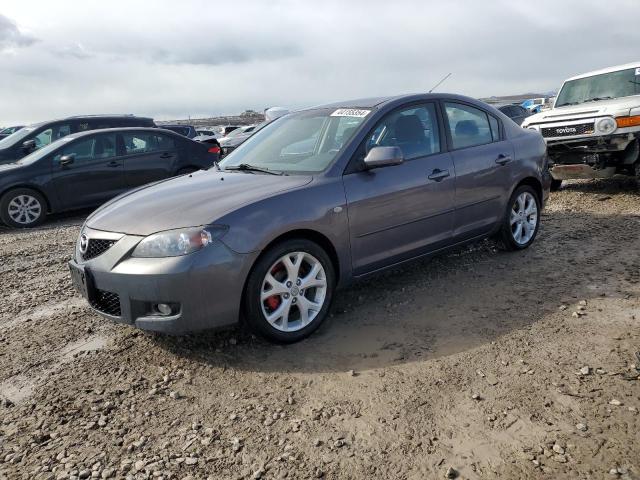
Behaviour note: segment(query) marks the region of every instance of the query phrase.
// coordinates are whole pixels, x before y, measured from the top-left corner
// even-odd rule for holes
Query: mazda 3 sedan
[[[72,282],[97,312],[112,320],[159,332],[182,333],[232,324],[242,318],[258,333],[277,342],[294,342],[312,333],[326,317],[336,289],[380,270],[488,236],[497,236],[507,249],[520,250],[532,245],[539,228],[541,210],[549,193],[550,179],[544,142],[537,132],[521,129],[496,109],[472,99],[456,95],[422,94],[350,101],[293,112],[265,126],[215,167],[127,192],[94,212],[83,225],[70,266]]]

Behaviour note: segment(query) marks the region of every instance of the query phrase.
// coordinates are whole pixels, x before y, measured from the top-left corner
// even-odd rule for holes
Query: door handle
[[[108,163],[107,166],[111,168],[119,167],[121,164],[119,162],[115,161],[112,161]]]
[[[448,170],[446,170],[434,169],[432,173],[428,176],[428,179],[438,182],[442,181],[445,178],[450,176],[450,174]]]
[[[508,155],[502,154],[501,154],[496,158],[495,162],[498,164],[503,166],[512,161],[512,157]]]
[[[173,157],[173,154],[169,153],[162,153],[164,154],[160,155],[160,158],[164,159]]]

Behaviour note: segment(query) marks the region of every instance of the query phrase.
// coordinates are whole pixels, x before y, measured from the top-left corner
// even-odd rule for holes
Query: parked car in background
[[[222,126],[217,128],[219,128],[219,132],[218,137],[222,138],[228,135],[233,131],[241,127],[237,125],[230,125],[228,126]]]
[[[468,97],[442,94],[423,94],[343,102],[296,112],[267,124],[220,163],[221,171],[214,168],[134,190],[102,206],[88,218],[80,233],[70,268],[73,283],[94,309],[108,319],[155,331],[181,333],[236,323],[241,311],[252,330],[277,342],[295,342],[312,333],[327,316],[336,288],[378,271],[464,243],[496,234],[510,251],[527,248],[535,240],[550,181],[546,165],[546,146],[539,133],[522,129],[493,107]]]
[[[547,143],[554,189],[560,188],[562,181],[568,179],[606,178],[618,174],[634,175],[640,180],[640,61],[634,63],[616,66],[579,75],[566,80],[557,96],[553,109],[527,118],[522,126],[540,132]]]
[[[526,108],[529,112],[534,113],[539,113],[544,107],[546,103],[546,98],[534,98],[526,100],[520,104],[524,108]]]
[[[31,153],[50,144],[54,141],[73,133],[106,128],[129,127],[154,127],[155,123],[152,118],[139,117],[131,115],[91,115],[89,116],[75,116],[62,119],[43,122],[24,127],[0,141],[0,164],[14,162]]]
[[[170,131],[153,128],[125,128],[100,130],[71,134],[36,151],[15,163],[0,165],[0,219],[7,225],[14,227],[32,227],[42,222],[46,214],[80,208],[96,206],[131,188],[209,167],[218,159],[218,155],[209,153],[207,146],[193,141]]]
[[[197,136],[212,136],[216,137],[217,136],[217,132],[215,130],[211,129],[212,130],[206,129],[197,129],[196,134],[197,132]]]
[[[164,124],[159,126],[161,128],[170,130],[183,136],[192,139],[199,135],[194,126],[189,125],[173,124]]]
[[[221,155],[224,156],[228,154],[236,148],[266,124],[266,122],[264,123],[240,127],[234,130],[228,136],[219,139],[219,144],[221,148]]]
[[[0,130],[0,139],[4,138],[19,130],[25,126],[13,126],[11,127],[7,127]]]
[[[519,105],[514,104],[512,105],[505,105],[498,107],[499,112],[500,111],[510,118],[519,125],[521,125],[525,118],[526,118],[533,114],[525,108]]]

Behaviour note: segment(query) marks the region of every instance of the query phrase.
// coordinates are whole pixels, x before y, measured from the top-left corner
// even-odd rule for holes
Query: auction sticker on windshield
[[[636,76],[640,76],[640,67],[639,67],[635,69],[635,74]]]
[[[361,118],[365,117],[369,114],[371,110],[359,109],[338,109],[331,114],[332,117],[342,116],[345,117],[352,117]]]

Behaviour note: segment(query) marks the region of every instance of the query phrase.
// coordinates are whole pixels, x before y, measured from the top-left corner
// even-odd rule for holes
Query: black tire
[[[500,242],[505,250],[510,251],[515,251],[527,248],[533,243],[539,230],[541,209],[540,206],[540,200],[535,190],[530,186],[526,185],[522,185],[515,190],[510,198],[503,218],[501,227],[498,235]],[[512,229],[511,216],[514,207],[518,198],[525,193],[529,194],[535,202],[536,208],[536,223],[531,237],[526,242],[520,243],[514,237],[514,233]]]
[[[45,198],[37,191],[27,188],[17,188],[4,194],[0,200],[0,218],[5,225],[16,228],[31,228],[41,224],[45,219],[47,211],[47,204]],[[21,201],[26,198],[31,199],[29,205],[31,204],[30,215],[21,216],[25,221],[16,221],[9,210],[14,211],[15,205],[14,201]],[[37,210],[38,214],[32,221],[32,216]],[[37,204],[37,207],[33,207]]]
[[[558,191],[561,187],[563,180],[560,180],[552,179],[551,184],[550,190],[553,191]]]
[[[260,257],[254,266],[247,280],[243,301],[243,310],[246,322],[253,332],[271,341],[279,343],[292,343],[307,337],[319,327],[328,314],[332,300],[336,282],[334,268],[330,258],[323,248],[311,241],[304,239],[291,239],[273,246]],[[310,255],[320,263],[325,272],[326,287],[323,304],[317,314],[306,326],[295,331],[284,331],[277,328],[268,322],[263,312],[269,307],[265,304],[270,300],[261,301],[261,294],[266,275],[276,262],[287,254],[295,252],[302,252]],[[299,306],[291,306],[291,311],[296,311],[300,314]],[[310,289],[312,294],[316,291],[311,288],[303,295],[309,294]],[[280,301],[284,301],[281,296],[276,295]],[[294,294],[287,294],[293,300]]]

